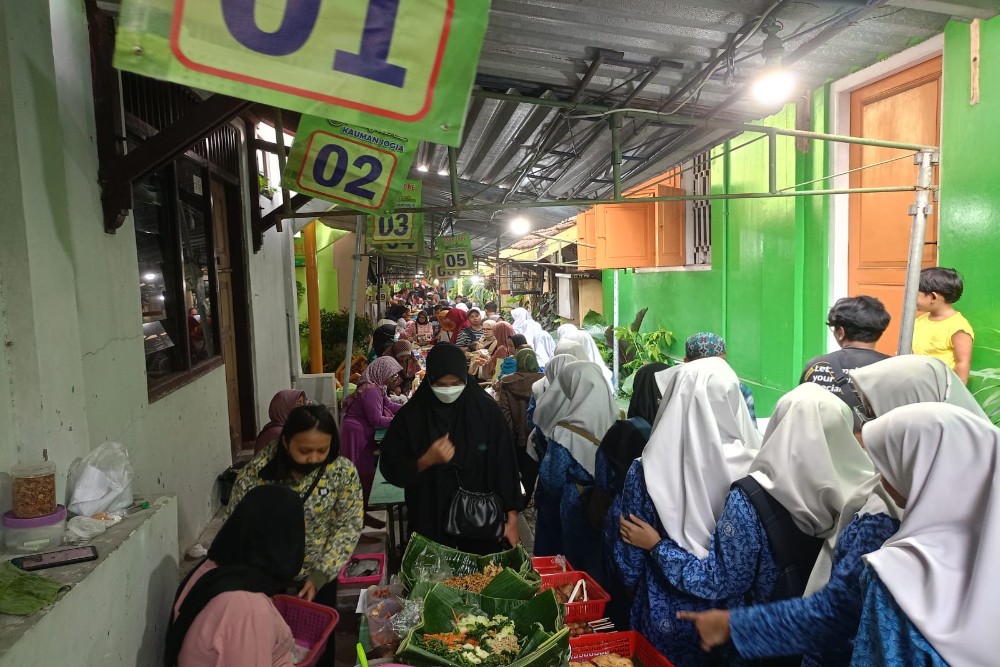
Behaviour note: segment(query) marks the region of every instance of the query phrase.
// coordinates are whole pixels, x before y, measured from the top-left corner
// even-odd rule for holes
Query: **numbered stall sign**
[[[396,209],[391,215],[377,216],[370,216],[368,220],[369,227],[372,231],[370,238],[372,243],[398,243],[404,241],[414,241],[418,227],[422,234],[422,214],[410,212],[406,209],[421,207],[421,191],[422,183],[418,180],[406,180],[402,192],[396,202]]]
[[[443,250],[440,254],[440,261],[441,265],[445,270],[457,273],[463,271],[472,269],[471,252],[464,250]]]
[[[351,124],[370,125],[456,147],[460,145],[464,118],[484,36],[490,4],[488,0],[294,0],[271,2],[259,0],[123,0],[118,22],[114,62],[116,68],[316,116],[340,118]]]
[[[434,262],[428,266],[430,267],[428,271],[432,278],[436,278],[440,280],[451,280],[457,277],[458,273],[455,271],[451,271],[447,269],[439,262]]]
[[[369,213],[374,211],[384,215],[391,214],[402,192],[405,178],[413,159],[417,142],[376,130],[356,127],[332,120],[302,116],[281,182],[283,186],[291,190],[345,205],[350,208]]]

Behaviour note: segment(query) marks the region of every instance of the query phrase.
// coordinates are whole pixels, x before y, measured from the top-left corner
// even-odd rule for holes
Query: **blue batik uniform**
[[[536,521],[535,554],[539,556],[564,554],[575,569],[588,572],[595,577],[601,577],[601,550],[597,547],[600,536],[587,519],[585,500],[594,483],[594,477],[578,462],[565,447],[554,440],[548,439],[545,454],[540,464],[536,494]]]
[[[857,515],[840,534],[833,554],[830,579],[826,586],[809,597],[784,600],[768,604],[732,610],[730,626],[734,646],[743,658],[759,658],[789,655],[803,655],[802,667],[845,667],[850,664],[854,637],[857,630],[862,608],[862,593],[860,575],[864,566],[862,556],[877,550],[899,529],[899,521],[883,513]]]
[[[851,663],[851,667],[949,667],[947,663],[923,636],[899,607],[892,595],[879,578],[875,571],[866,567],[861,574],[861,584],[863,588],[863,607]],[[920,581],[913,585],[921,585]]]
[[[676,620],[677,612],[739,607],[747,600],[758,603],[768,601],[778,576],[770,551],[766,535],[748,498],[740,491],[731,492],[709,547],[709,556],[703,560],[696,558],[667,537],[646,487],[641,459],[632,465],[626,480],[622,511],[636,516],[655,527],[664,539],[649,552],[626,544],[619,538],[615,543],[615,562],[626,586],[635,596],[632,608],[632,626],[653,643],[655,647],[678,667],[698,667],[717,663],[718,657],[701,651],[699,637],[691,622]]]

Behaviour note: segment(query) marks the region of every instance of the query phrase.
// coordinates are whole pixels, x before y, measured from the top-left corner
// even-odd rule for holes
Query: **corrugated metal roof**
[[[999,12],[996,0],[809,0],[701,0],[683,3],[655,0],[493,0],[489,25],[478,68],[477,89],[594,104],[659,109],[691,116],[744,121],[762,118],[775,110],[758,107],[742,89],[765,66],[760,50],[765,36],[760,30],[743,39],[768,12],[781,23],[785,56],[806,90],[845,75],[940,32],[950,19],[988,18]],[[564,110],[507,101],[473,98],[470,103],[463,146],[458,150],[459,193],[466,202],[482,203],[606,195],[610,189],[610,134],[605,123],[579,119]],[[623,128],[625,186],[635,185],[730,137],[730,131],[703,130],[628,120]],[[451,205],[446,147],[422,144],[410,177],[423,179],[426,205]],[[456,226],[477,236],[473,246],[492,252],[499,230],[504,248],[514,240],[495,225],[511,216],[469,213],[458,218]],[[578,212],[576,208],[532,209],[527,214],[537,228],[552,225]],[[721,57],[734,42],[739,44],[703,84],[684,88],[714,59]]]

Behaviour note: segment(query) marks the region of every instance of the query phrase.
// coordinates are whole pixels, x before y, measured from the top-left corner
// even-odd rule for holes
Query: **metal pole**
[[[910,209],[910,213],[913,217],[908,258],[898,345],[898,354],[912,354],[912,342],[916,312],[916,304],[925,243],[926,219],[931,210],[930,200],[933,165],[938,159],[937,151],[927,150],[918,153],[915,157],[915,163],[919,165],[915,203]]]
[[[452,202],[452,206],[456,214],[461,210],[460,203],[458,175],[457,160],[457,150],[449,145],[448,149],[450,186]]]
[[[619,378],[620,374],[620,366],[619,349],[617,329],[619,325],[619,269],[614,269],[613,288],[613,387],[617,391],[620,386]]]
[[[768,132],[767,136],[768,140],[768,173],[769,193],[777,193],[777,135],[773,132]]]
[[[276,154],[279,165],[279,172],[283,176],[285,168],[286,160],[282,114],[282,110],[278,107],[274,107],[274,119],[276,135]],[[282,204],[287,218],[291,215],[290,197],[288,189],[282,186]],[[282,232],[282,220],[279,216],[275,221],[275,227],[278,232]]]
[[[621,176],[622,152],[620,143],[621,115],[614,115],[610,120],[612,152],[613,195],[616,200],[622,198],[622,183]]]
[[[341,400],[346,398],[349,385],[353,355],[353,342],[357,309],[357,294],[360,270],[360,265],[365,235],[365,215],[358,215],[356,225],[356,237],[351,286],[351,295],[349,311],[349,321],[348,325],[344,375]]]

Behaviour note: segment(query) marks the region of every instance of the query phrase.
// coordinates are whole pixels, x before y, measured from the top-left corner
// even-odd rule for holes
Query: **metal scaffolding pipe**
[[[773,132],[768,132],[767,136],[768,140],[768,187],[770,193],[775,194],[778,192],[777,183],[777,135]]]
[[[282,176],[285,170],[286,162],[286,150],[284,142],[284,134],[283,127],[282,110],[277,107],[273,107],[276,136],[276,148],[275,153],[277,157],[279,168],[279,172]],[[287,217],[291,215],[290,196],[288,189],[283,186],[281,191],[282,193],[282,205]],[[282,232],[281,218],[275,219],[275,227],[278,232]]]
[[[610,120],[612,152],[613,197],[617,199],[622,198],[622,182],[621,178],[622,152],[620,143],[621,115],[613,115]]]
[[[457,161],[457,151],[455,147],[449,146],[448,151],[449,166],[450,186],[453,210],[457,213],[461,211],[459,191],[459,183]]]
[[[938,161],[937,151],[927,150],[919,152],[915,157],[915,163],[919,165],[918,170],[915,203],[911,208],[910,213],[913,217],[911,228],[903,304],[898,345],[898,354],[912,354],[912,342],[916,313],[916,305],[926,237],[926,219],[931,210],[930,201],[932,186],[933,164]]]
[[[356,228],[355,251],[353,255],[352,270],[351,293],[347,338],[347,343],[345,351],[345,366],[341,400],[346,398],[349,385],[353,356],[353,341],[357,308],[357,296],[361,259],[365,234],[365,215],[357,215]]]

